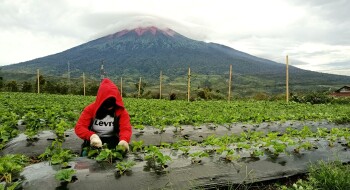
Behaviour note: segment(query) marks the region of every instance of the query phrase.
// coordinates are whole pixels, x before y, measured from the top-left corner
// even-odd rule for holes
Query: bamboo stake
[[[138,99],[141,95],[141,91],[140,93],[141,89],[141,76],[139,82],[138,95]]]
[[[69,61],[67,62],[68,68],[67,72],[68,84],[68,94],[71,90],[69,89],[71,88],[70,85],[70,62]]]
[[[39,79],[40,79],[39,73],[39,69],[37,69],[37,93],[40,94],[40,83]]]
[[[228,90],[229,88],[228,93],[228,102],[230,102],[231,92],[231,87],[232,83],[231,85],[232,77],[232,65],[230,65],[229,78],[229,86]]]
[[[190,71],[190,67],[188,70],[188,94],[187,92],[188,97],[187,98],[189,103],[190,99],[190,78],[191,76]]]
[[[85,97],[86,93],[86,87],[85,78],[85,74],[83,71],[83,94]]]
[[[122,97],[123,95],[122,96],[123,93],[123,78],[121,76],[120,87],[120,91]]]
[[[160,71],[160,86],[159,90],[160,88],[159,95],[159,99],[162,99],[162,71]]]
[[[289,100],[289,77],[288,62],[288,54],[286,57],[286,101],[288,104]]]

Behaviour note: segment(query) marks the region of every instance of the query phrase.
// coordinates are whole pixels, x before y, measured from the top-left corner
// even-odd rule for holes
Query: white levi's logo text
[[[113,125],[113,121],[107,122],[100,120],[95,120],[94,123],[94,125],[103,126],[108,126],[112,127]]]
[[[107,115],[106,117],[100,120],[98,119],[94,119],[92,126],[93,131],[99,136],[102,137],[108,137],[113,136],[114,121],[114,117]]]

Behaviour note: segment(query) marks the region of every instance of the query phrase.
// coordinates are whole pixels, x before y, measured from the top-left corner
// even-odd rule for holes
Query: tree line
[[[84,91],[83,86],[77,86],[73,84],[69,84],[65,81],[61,80],[46,80],[41,74],[39,77],[39,81],[40,93],[59,94],[66,94],[83,95]],[[35,82],[30,82],[26,81],[22,82],[18,82],[14,80],[6,81],[5,82],[1,76],[0,79],[0,91],[15,92],[25,92],[34,93],[38,92],[38,81],[36,78]],[[99,82],[95,81],[97,82],[90,82],[86,84],[85,93],[87,95],[96,95],[99,86]]]
[[[83,86],[80,81],[78,86],[74,81],[69,84],[67,80],[51,79],[46,79],[43,75],[39,75],[39,83],[40,93],[57,94],[65,94],[82,95],[84,94],[84,90]],[[13,92],[17,92],[38,93],[38,80],[31,82],[25,81],[21,82],[14,80],[4,81],[2,77],[0,77],[0,91]],[[146,90],[149,84],[145,82],[142,82],[139,89],[139,83],[135,83],[131,86],[125,87],[122,93],[123,97],[144,98],[155,99],[159,99],[160,95],[158,91],[157,92]],[[207,81],[202,83],[203,87],[197,87],[194,91],[192,95],[192,100],[199,99],[225,99],[225,95],[221,94],[218,90],[213,90],[210,83]],[[85,90],[85,95],[96,96],[99,86],[99,81],[93,81],[93,80],[86,83]],[[168,93],[162,94],[162,98],[171,100],[182,99],[186,99],[186,95],[185,92],[181,93],[170,92]]]

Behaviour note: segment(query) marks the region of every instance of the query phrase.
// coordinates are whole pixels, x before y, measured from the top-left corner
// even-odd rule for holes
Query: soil
[[[77,171],[75,181],[62,186],[59,181],[55,180],[54,175],[60,168],[47,162],[35,163],[36,159],[32,159],[34,164],[27,166],[21,174],[24,179],[22,185],[23,189],[68,189],[72,190],[99,189],[204,189],[276,189],[275,183],[289,184],[300,178],[304,178],[309,164],[322,160],[328,161],[337,160],[344,162],[350,162],[350,151],[343,146],[344,142],[335,143],[335,147],[329,147],[327,141],[310,138],[306,140],[314,143],[317,148],[309,151],[303,150],[299,153],[293,153],[293,147],[289,147],[287,153],[282,153],[277,157],[273,157],[266,154],[257,158],[252,158],[249,152],[242,150],[236,152],[240,158],[231,162],[224,161],[221,155],[212,154],[208,157],[202,158],[197,162],[192,162],[190,157],[179,151],[168,149],[160,149],[164,155],[169,155],[172,159],[164,170],[150,168],[148,163],[144,159],[144,153],[129,153],[125,160],[132,160],[137,163],[130,171],[123,175],[118,175],[114,164],[102,163],[83,157],[78,157],[69,162],[69,166]],[[286,122],[273,122],[257,124],[247,124],[239,123],[228,125],[216,125],[210,124],[198,126],[181,126],[182,130],[174,133],[176,128],[171,126],[165,128],[164,133],[153,127],[147,127],[143,130],[134,130],[132,140],[138,141],[143,140],[145,145],[158,145],[162,142],[172,143],[184,139],[188,139],[200,142],[208,136],[214,134],[218,136],[228,135],[233,133],[238,134],[246,130],[253,130],[266,132],[275,131],[284,132],[287,127],[301,129],[306,125],[315,130],[319,127],[331,128],[336,127],[341,128],[350,126],[333,124],[325,121],[311,122],[288,121]],[[21,134],[7,144],[1,154],[9,154],[20,153],[34,158],[44,152],[46,147],[50,146],[55,136],[51,131],[43,131],[38,136],[38,141],[28,144],[25,135]],[[73,130],[68,130],[63,146],[79,154],[82,141],[75,135]],[[211,147],[192,146],[189,152],[204,151],[210,152]]]

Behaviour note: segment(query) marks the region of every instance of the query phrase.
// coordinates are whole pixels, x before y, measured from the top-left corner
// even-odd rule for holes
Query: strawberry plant
[[[274,150],[273,152],[274,156],[277,156],[281,153],[285,152],[285,150],[287,146],[286,144],[277,142],[278,141],[274,141],[273,143],[272,141],[272,146]]]
[[[68,130],[68,126],[69,126],[62,118],[58,124],[57,124],[55,129],[55,133],[58,139],[63,140],[64,140],[64,133],[67,128]]]
[[[18,132],[17,128],[17,124],[19,117],[15,113],[11,111],[7,112],[7,111],[0,110],[0,150],[3,149],[5,144],[11,139],[17,136],[19,132]]]
[[[155,146],[152,145],[145,148],[146,153],[145,158],[151,165],[154,169],[159,169],[157,168],[164,169],[165,167],[167,162],[172,160],[171,159],[170,156],[166,155],[165,155]]]
[[[215,151],[217,151],[215,152],[221,154],[228,149],[227,145],[222,145],[218,148],[217,147]]]
[[[284,134],[280,137],[279,138],[280,141],[285,143],[289,145],[289,146],[294,145],[297,143],[291,138],[290,137],[288,134]]]
[[[15,182],[11,184],[0,184],[0,190],[12,190],[19,189],[17,188],[20,183],[19,182]]]
[[[264,156],[264,151],[263,151],[258,148],[254,149],[251,153],[251,157],[256,158],[261,157],[259,156]]]
[[[327,137],[329,144],[330,147],[333,147],[335,142],[338,138],[336,135],[331,135]]]
[[[82,156],[87,156],[89,158],[96,158],[96,156],[98,156],[101,150],[101,149],[93,147],[88,146],[90,147],[85,147],[83,148],[83,152],[86,153]]]
[[[302,148],[304,148],[306,150],[311,150],[314,146],[311,142],[307,141],[301,144]]]
[[[174,145],[168,144],[170,143],[161,142],[160,147],[164,148],[168,148],[173,147],[171,148],[176,149],[176,151],[178,149],[178,145],[177,147],[177,149],[175,147],[176,147],[176,145],[174,144],[180,145],[177,143],[172,144]]]
[[[320,138],[322,138],[326,137],[329,133],[328,129],[326,128],[317,128],[316,136]]]
[[[62,142],[56,140],[52,142],[51,146],[46,148],[45,152],[40,155],[39,156],[38,158],[42,160],[49,160],[52,165],[62,164],[63,165],[67,165],[69,160],[73,157],[74,157],[74,155],[71,150],[62,148]]]
[[[180,132],[184,129],[182,129],[181,120],[183,120],[184,116],[184,115],[180,113],[176,119],[175,117],[173,122],[174,123],[172,123],[175,128],[175,130],[173,131],[175,134]]]
[[[135,129],[142,130],[145,128],[144,125],[143,125],[137,124],[139,125],[135,125],[133,126]]]
[[[72,110],[66,110],[68,111],[64,111],[62,114],[63,118],[65,118],[65,120],[69,123],[73,122],[74,123],[75,123],[80,114],[77,113]]]
[[[119,162],[116,164],[117,172],[121,175],[125,173],[126,171],[130,171],[132,167],[136,164],[134,161],[122,161],[120,162]]]
[[[286,134],[287,134],[292,137],[300,136],[300,131],[292,128],[291,127],[287,127],[289,128],[286,128]]]
[[[37,113],[30,111],[24,115],[24,119],[23,119],[26,124],[26,129],[25,134],[27,135],[27,139],[30,140],[34,140],[34,137],[39,131],[44,129],[45,125],[45,124],[44,120],[40,118],[40,117]]]
[[[236,155],[234,150],[233,149],[229,149],[224,152],[225,153],[226,151],[225,159],[226,161],[231,162],[235,160],[238,160],[240,157],[240,155]]]
[[[312,143],[307,141],[308,142],[304,142],[295,148],[294,151],[296,153],[300,153],[300,150],[303,149],[307,150],[311,150],[314,146]]]
[[[219,124],[230,124],[234,122],[245,122],[258,123],[264,121],[310,120],[314,120],[325,119],[329,121],[347,122],[349,121],[347,105],[338,104],[316,105],[295,103],[286,105],[285,103],[278,101],[237,101],[229,103],[222,101],[218,101],[214,103],[210,101],[193,102],[187,105],[188,102],[176,101],[170,101],[147,100],[139,99],[137,100],[125,98],[125,104],[127,105],[131,121],[137,128],[140,125],[147,125],[151,126],[162,125],[166,126],[171,125],[206,124],[210,123]],[[44,119],[44,124],[52,129],[52,124],[58,123],[60,119],[64,119],[68,123],[77,120],[80,112],[93,98],[89,97],[65,96],[41,94],[38,96],[33,94],[5,93],[1,92],[0,99],[2,112],[14,112],[17,116],[21,117],[29,112],[37,113],[38,118]],[[207,110],[213,110],[209,114]],[[287,106],[288,112],[285,111]]]
[[[176,146],[180,147],[185,146],[193,146],[197,144],[198,143],[190,140],[183,140],[185,139],[178,141],[172,145],[177,144]]]
[[[243,138],[242,141],[249,140],[255,141],[258,140],[261,133],[257,133],[253,131],[249,130],[248,131],[242,132],[241,131],[240,137]]]
[[[17,114],[11,111],[8,112],[4,111],[1,110],[2,115],[0,117],[0,123],[10,127],[17,127],[17,123],[19,118]]]
[[[202,146],[213,145],[217,145],[221,144],[221,143],[220,139],[214,136],[215,135],[211,135],[206,138],[204,140],[201,144]]]
[[[158,131],[155,133],[162,134],[164,131],[165,133],[165,127],[167,126],[163,125],[156,125],[156,128],[160,131]]]
[[[99,154],[96,158],[97,161],[108,161],[106,162],[112,163],[114,158],[118,157],[117,156],[117,153],[107,148],[105,148],[101,150]]]
[[[105,145],[103,148],[99,153],[97,157],[96,158],[97,161],[107,161],[109,163],[113,163],[113,161],[117,159],[122,160],[123,158],[123,154],[125,154],[126,149],[122,146],[118,145],[115,149],[108,149]]]
[[[59,170],[55,175],[55,179],[61,182],[68,182],[68,183],[72,181],[73,177],[73,175],[77,172],[73,169],[61,169],[63,170]]]
[[[221,145],[228,146],[232,141],[233,143],[233,138],[230,136],[225,135],[220,138],[221,144]]]
[[[209,154],[203,151],[199,151],[195,152],[188,155],[191,157],[191,163],[193,164],[200,163],[202,162],[201,158],[205,157],[209,157]]]
[[[14,137],[16,137],[18,134],[18,130],[5,124],[0,124],[0,150],[4,148],[4,146],[8,141]]]
[[[304,140],[306,137],[310,137],[313,136],[313,132],[311,130],[308,126],[304,126],[302,130],[300,132],[300,138],[301,136]]]
[[[183,156],[184,155],[188,155],[190,153],[188,153],[190,149],[189,147],[180,147],[179,150],[182,151]]]
[[[240,149],[250,149],[251,147],[251,145],[246,143],[247,142],[242,143],[244,142],[241,142],[237,144],[237,148]]]
[[[0,181],[4,181],[8,184],[12,182],[12,180],[13,176],[18,174],[18,173],[22,171],[23,167],[26,166],[29,162],[29,158],[23,155],[9,154],[2,157],[0,157]]]
[[[142,140],[140,141],[132,141],[131,146],[132,146],[132,150],[133,152],[142,151],[143,150],[143,146],[144,142]]]
[[[182,146],[183,148],[183,145],[181,141],[178,141],[172,144],[166,143],[161,143],[161,147],[166,148],[172,148],[172,150],[179,150]]]
[[[54,110],[50,109],[46,109],[45,114],[44,116],[46,125],[52,130],[55,130],[57,122],[58,122],[60,114],[58,113]]]

